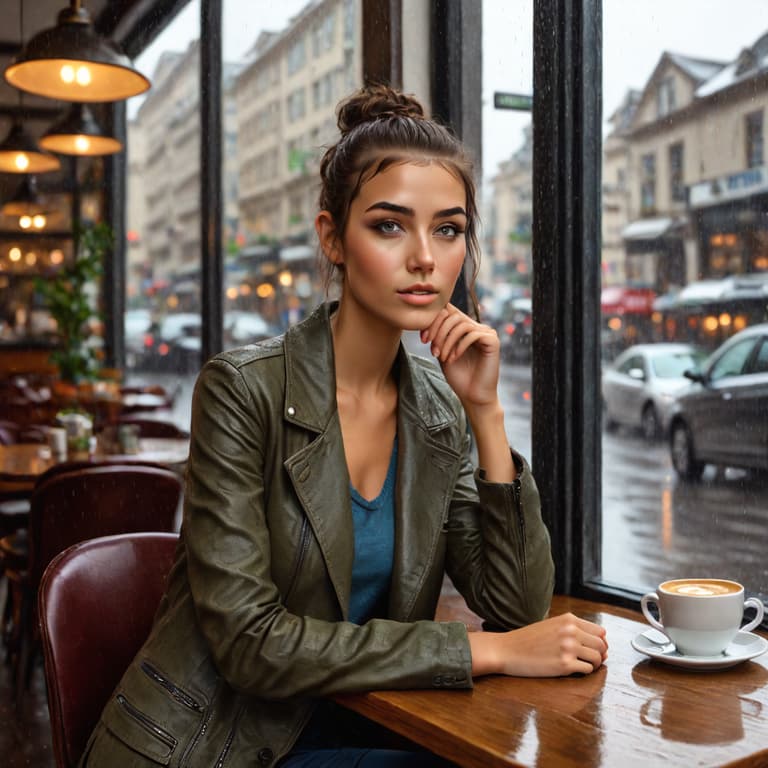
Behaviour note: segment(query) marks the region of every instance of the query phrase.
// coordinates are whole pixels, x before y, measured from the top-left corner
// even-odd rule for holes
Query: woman
[[[216,356],[201,372],[195,391],[183,530],[177,558],[151,635],[126,673],[90,741],[83,764],[94,766],[309,766],[440,765],[441,760],[424,752],[384,749],[380,734],[330,702],[332,694],[385,688],[470,687],[478,674],[560,675],[591,672],[603,663],[607,650],[603,628],[569,615],[546,620],[554,577],[548,535],[541,519],[537,492],[527,464],[508,447],[498,395],[499,341],[495,333],[448,303],[467,256],[476,260],[476,203],[470,167],[458,142],[446,129],[426,118],[416,100],[385,87],[370,87],[354,95],[339,108],[340,141],[323,156],[317,232],[322,252],[341,280],[341,301],[327,303],[280,338]],[[445,572],[486,625],[506,631],[468,633],[463,624],[432,620]],[[439,365],[406,354],[400,342],[403,330],[418,330]],[[468,425],[475,440],[480,470],[470,465]]]

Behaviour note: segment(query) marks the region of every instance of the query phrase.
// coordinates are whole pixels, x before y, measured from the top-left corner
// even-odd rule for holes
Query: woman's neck
[[[343,301],[331,319],[331,326],[334,350],[336,382],[338,387],[347,390],[366,391],[372,393],[389,387],[392,383],[392,368],[398,352],[401,336],[400,331],[382,323],[371,322],[370,315],[366,320],[350,316],[355,313],[346,312]]]

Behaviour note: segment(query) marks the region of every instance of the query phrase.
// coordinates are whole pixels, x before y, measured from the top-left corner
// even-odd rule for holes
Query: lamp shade
[[[98,123],[89,107],[85,104],[75,103],[71,107],[63,119],[48,130],[40,140],[39,145],[46,150],[69,155],[92,156],[113,154],[122,150],[122,143],[116,139],[106,134]]]
[[[41,204],[36,185],[36,178],[32,175],[25,175],[13,196],[3,204],[0,213],[7,216],[33,216],[46,213],[45,207]]]
[[[32,37],[22,51],[5,70],[4,77],[12,86],[27,92],[54,99],[82,102],[109,102],[123,99],[145,92],[150,86],[149,80],[133,68],[131,61],[114,42],[95,34],[88,12],[80,7],[80,0],[73,0],[71,6],[60,11],[56,26],[42,31]]]
[[[8,135],[0,144],[0,172],[21,173],[38,173],[58,170],[61,162],[54,156],[39,149],[35,140],[24,128],[22,124],[17,120],[13,124]]]

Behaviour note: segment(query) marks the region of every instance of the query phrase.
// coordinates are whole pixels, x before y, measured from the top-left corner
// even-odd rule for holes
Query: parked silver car
[[[669,425],[675,398],[681,391],[691,386],[691,381],[683,375],[689,369],[696,368],[705,358],[705,353],[692,345],[679,343],[636,344],[626,350],[609,366],[604,369],[602,377],[603,416],[605,429],[610,429],[619,424],[640,429],[647,440],[653,440],[665,434]]]
[[[684,479],[693,480],[699,479],[706,464],[768,470],[768,323],[748,327],[725,342],[709,356],[701,367],[686,374],[694,383],[676,402],[670,426],[670,446],[672,462],[678,474]]]

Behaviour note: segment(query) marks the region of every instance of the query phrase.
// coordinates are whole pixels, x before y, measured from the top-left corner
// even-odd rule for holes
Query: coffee
[[[737,593],[741,591],[741,586],[734,582],[712,579],[693,579],[689,580],[677,580],[662,583],[659,588],[664,591],[674,594],[705,597]]]
[[[759,625],[764,615],[764,604],[757,598],[752,597],[745,600],[743,587],[739,583],[723,579],[688,578],[671,580],[662,583],[656,592],[648,593],[641,598],[641,609],[647,620],[652,626],[669,637],[679,653],[695,656],[714,656],[722,653],[740,630],[744,632],[750,631]],[[754,607],[756,614],[752,621],[741,627],[746,607]],[[659,621],[650,612],[650,604],[657,604],[659,612]]]

